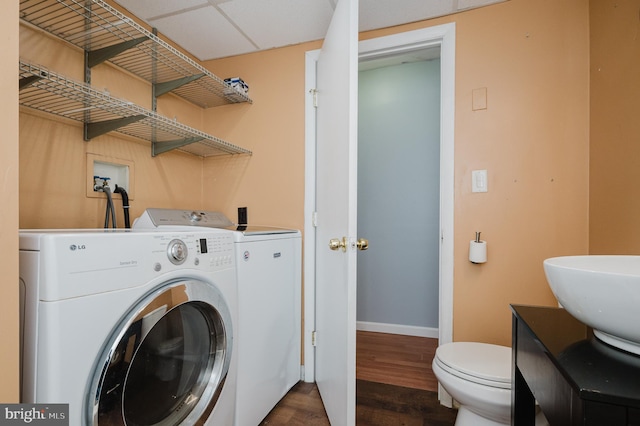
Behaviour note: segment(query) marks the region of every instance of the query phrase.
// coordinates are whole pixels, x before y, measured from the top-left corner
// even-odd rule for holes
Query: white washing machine
[[[162,232],[109,230],[20,231],[21,332],[22,340],[21,401],[25,403],[68,403],[70,425],[137,424],[153,425],[204,424],[227,426],[234,423],[237,362],[234,333],[237,317],[236,275],[233,237],[227,232],[211,229],[193,229],[189,232],[171,231]]]
[[[272,227],[234,226],[228,218],[219,212],[191,211],[159,209],[148,209],[134,224],[134,228],[189,229],[207,227],[227,229],[234,239],[238,282],[238,370],[236,412],[236,426],[257,426],[285,394],[300,380],[301,370],[301,235],[299,231]]]

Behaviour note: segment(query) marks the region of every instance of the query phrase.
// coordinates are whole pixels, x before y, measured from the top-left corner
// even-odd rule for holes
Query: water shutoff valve
[[[94,181],[94,191],[101,192],[106,187],[110,187],[109,184],[110,177],[105,177],[95,176],[93,177]]]

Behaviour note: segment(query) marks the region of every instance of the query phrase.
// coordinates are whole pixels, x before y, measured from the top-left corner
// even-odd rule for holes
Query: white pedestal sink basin
[[[607,255],[551,257],[544,261],[544,270],[551,289],[561,305],[574,317],[593,328],[596,337],[608,344],[640,356],[640,256]]]

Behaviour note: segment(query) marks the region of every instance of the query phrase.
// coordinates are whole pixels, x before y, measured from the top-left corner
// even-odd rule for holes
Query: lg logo
[[[84,244],[78,245],[73,244],[69,246],[71,251],[82,250],[86,249],[86,246]]]

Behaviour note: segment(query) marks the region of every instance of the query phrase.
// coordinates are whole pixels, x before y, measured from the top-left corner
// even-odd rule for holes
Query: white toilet
[[[437,348],[432,367],[436,377],[442,386],[460,405],[455,426],[488,426],[509,425],[511,416],[511,348],[492,344],[471,342],[455,342],[442,345]],[[546,420],[538,408],[538,414],[536,418],[536,426],[547,425]]]

